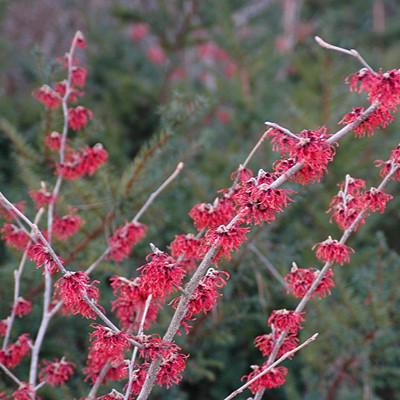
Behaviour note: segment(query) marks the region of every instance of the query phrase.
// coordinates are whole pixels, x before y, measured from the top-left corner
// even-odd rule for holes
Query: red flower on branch
[[[99,283],[99,281],[90,282],[88,275],[85,272],[80,271],[76,272],[68,272],[55,283],[56,290],[56,294],[63,300],[65,309],[74,315],[79,314],[86,318],[95,319],[97,316],[96,312],[90,307],[84,299],[84,296],[94,302],[94,304],[101,308],[98,304],[99,294],[99,290],[95,285]]]
[[[61,104],[62,100],[62,97],[53,89],[49,86],[48,85],[44,85],[39,88],[33,92],[33,96],[47,108],[52,109],[58,108]]]
[[[46,383],[52,386],[58,386],[62,385],[70,379],[74,372],[74,364],[63,359],[56,359],[52,361],[44,360],[44,367],[40,371],[39,376],[41,381]]]
[[[14,311],[17,317],[22,317],[27,315],[31,313],[32,309],[32,305],[31,301],[29,301],[21,297],[20,296],[17,300],[16,304],[14,306]]]
[[[145,235],[147,231],[147,226],[138,222],[129,222],[121,227],[117,228],[111,237],[108,241],[109,249],[109,258],[113,259],[114,261],[118,262],[128,257],[130,254],[134,245],[136,245]]]
[[[288,292],[292,294],[297,298],[303,298],[310,288],[312,284],[319,275],[320,271],[314,268],[299,268],[295,265],[291,270],[285,277],[285,281],[287,285]],[[329,269],[324,276],[313,292],[311,298],[317,297],[321,298],[325,297],[331,293],[331,289],[335,286],[333,279],[333,273],[332,269]]]
[[[286,332],[290,333],[295,334],[302,328],[300,324],[304,319],[304,313],[297,313],[296,311],[292,311],[284,309],[279,310],[273,310],[267,321],[272,328],[274,332]]]
[[[78,107],[68,109],[68,113],[69,119],[68,118],[69,127],[74,130],[77,131],[82,129],[85,128],[89,120],[93,119],[93,112],[88,109],[82,106],[76,106]]]
[[[339,242],[340,241],[335,240],[330,237],[321,243],[316,244],[312,249],[316,248],[316,257],[320,260],[326,262],[330,262],[337,263],[341,265],[350,262],[350,253],[354,253],[354,250],[348,246]]]
[[[387,203],[393,199],[393,196],[384,192],[384,191],[376,189],[377,188],[372,187],[371,189],[367,191],[364,195],[364,200],[367,205],[368,209],[372,212],[378,212],[383,213],[386,207]]]
[[[31,347],[31,342],[28,334],[23,334],[18,337],[17,341],[13,343],[8,345],[4,350],[0,350],[0,363],[4,364],[6,367],[11,369],[16,367],[30,351]]]
[[[50,253],[49,249],[44,245],[38,242],[30,246],[28,251],[28,255],[32,261],[36,262],[36,268],[40,268],[44,266],[44,268],[53,274],[59,271],[59,267],[56,261]],[[59,258],[60,262],[63,263],[63,259]]]
[[[250,391],[254,394],[261,390],[266,389],[270,389],[275,388],[281,386],[285,383],[288,370],[284,367],[277,367],[273,368],[258,379],[255,380],[249,387]],[[262,366],[253,366],[253,371],[249,374],[243,377],[242,376],[242,380],[248,382],[253,379],[267,368],[266,363]]]

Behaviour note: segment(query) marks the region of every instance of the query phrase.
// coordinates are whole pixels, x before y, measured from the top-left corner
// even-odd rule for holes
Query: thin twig
[[[302,138],[298,136],[292,132],[288,129],[283,127],[280,125],[279,124],[267,121],[263,123],[264,124],[274,129],[277,129],[287,135],[299,141],[305,140],[305,138]]]
[[[7,375],[18,385],[21,385],[21,381],[7,368],[4,364],[0,363],[0,367],[4,372]]]
[[[133,374],[135,362],[138,350],[136,346],[133,351],[131,359],[128,367],[129,375],[128,383],[124,397],[124,400],[129,400],[134,378]],[[151,293],[147,298],[143,312],[142,318],[140,324],[137,335],[138,337],[142,336],[144,330],[144,326],[149,307],[151,303],[152,297]]]
[[[259,259],[265,266],[274,278],[286,289],[287,287],[286,283],[282,276],[279,272],[267,257],[261,253],[257,247],[253,244],[249,244],[249,248]]]
[[[365,60],[359,53],[357,50],[353,49],[347,49],[337,46],[331,44],[325,41],[321,38],[319,36],[315,36],[315,41],[322,47],[327,49],[332,50],[346,54],[356,58],[360,63],[370,71],[373,73],[376,73],[373,69]]]
[[[145,203],[142,207],[137,213],[133,219],[132,222],[138,222],[141,217],[143,214],[153,202],[162,191],[176,178],[182,169],[184,165],[184,163],[183,162],[179,162],[176,168],[172,174],[165,180],[155,192],[151,193],[149,197]]]

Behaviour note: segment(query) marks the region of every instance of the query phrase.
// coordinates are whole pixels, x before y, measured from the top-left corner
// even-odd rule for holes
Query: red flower
[[[276,177],[272,174],[261,170],[258,173],[257,177],[251,178],[246,182],[233,194],[233,198],[239,207],[245,218],[246,222],[251,223],[259,224],[262,222],[271,222],[275,220],[276,214],[283,211],[291,200],[288,195],[291,191],[284,189],[273,189],[269,187],[274,181]]]
[[[137,369],[133,371],[133,376],[134,378],[131,391],[131,394],[138,395],[140,392],[145,381],[147,374],[149,366],[149,363],[145,362],[141,364],[140,364]],[[126,390],[127,388],[127,384],[124,389]]]
[[[38,89],[33,92],[33,96],[46,107],[50,109],[54,109],[60,106],[62,99],[60,95],[48,85],[43,85]]]
[[[249,386],[250,391],[254,394],[261,390],[266,389],[270,389],[275,388],[281,386],[285,383],[286,379],[287,372],[287,368],[283,367],[275,367],[255,381]],[[242,380],[248,382],[254,378],[268,367],[265,363],[263,366],[253,366],[253,371],[249,374],[243,377]]]
[[[56,261],[53,258],[46,246],[38,242],[38,243],[34,244],[29,247],[28,255],[32,261],[36,262],[36,268],[40,268],[43,266],[52,274],[59,271],[59,268]],[[63,259],[59,258],[60,262],[63,263]]]
[[[180,287],[183,278],[185,274],[185,270],[177,263],[175,259],[166,253],[159,250],[155,249],[153,253],[149,254],[146,258],[147,263],[137,269],[140,273],[140,278],[141,290],[148,295],[152,294],[153,299],[163,298],[170,294],[175,290]]]
[[[69,126],[70,128],[76,131],[85,128],[89,120],[93,119],[93,112],[88,109],[82,106],[76,106],[78,107],[68,109],[68,113],[69,119],[68,118]]]
[[[25,250],[29,242],[30,238],[26,231],[21,228],[19,228],[13,224],[6,223],[1,229],[1,234],[3,239],[8,246],[13,247],[19,250]]]
[[[64,80],[64,81],[56,83],[54,88],[56,92],[60,95],[60,97],[64,98],[67,92],[67,81]],[[70,87],[68,94],[68,99],[66,99],[70,102],[76,102],[78,99],[78,97],[83,95],[84,93],[74,88]]]
[[[335,240],[330,237],[321,243],[316,244],[312,249],[316,248],[316,257],[320,260],[326,262],[330,262],[337,263],[341,265],[350,262],[350,253],[353,252],[354,254],[354,250],[348,246],[339,242],[340,241]]]
[[[175,384],[177,384],[183,379],[182,373],[186,366],[186,360],[188,356],[181,353],[172,353],[166,358],[161,362],[160,368],[157,374],[157,382],[160,386],[164,386],[168,388]]]
[[[299,326],[304,319],[304,313],[298,313],[294,311],[290,311],[285,309],[279,310],[273,310],[271,314],[268,319],[268,324],[273,328],[274,332],[281,332],[285,331],[286,332],[295,334],[303,327]]]
[[[85,85],[87,76],[87,72],[86,68],[75,66],[72,67],[71,80],[72,84],[77,86],[82,87]]]
[[[17,302],[14,307],[14,311],[17,317],[22,317],[29,314],[32,310],[32,303],[29,301],[21,297],[20,296],[17,300]]]
[[[108,153],[104,148],[102,144],[98,143],[92,147],[88,147],[83,150],[82,159],[82,167],[87,175],[92,176],[100,166],[104,164],[108,159]]]
[[[313,268],[309,268],[305,269],[294,266],[291,270],[285,277],[285,281],[287,285],[288,292],[292,294],[297,298],[303,298],[310,288],[315,279],[317,278],[320,272],[318,269]],[[318,297],[322,298],[330,294],[330,289],[334,287],[333,274],[332,269],[329,269],[325,274],[321,281],[313,292],[311,298],[319,296]]]
[[[364,195],[364,200],[367,205],[368,209],[373,212],[378,212],[383,213],[385,209],[388,202],[393,199],[393,196],[382,191],[372,187],[371,189],[367,191]]]
[[[266,334],[256,337],[255,341],[255,345],[260,351],[264,357],[269,356],[272,352],[276,343],[277,336],[271,333],[270,334]],[[280,358],[281,356],[297,347],[299,343],[299,339],[293,334],[288,334],[285,338],[277,354],[277,358]]]
[[[0,337],[4,337],[7,331],[9,321],[8,318],[6,319],[0,320]]]
[[[207,232],[205,239],[207,244],[210,246],[218,242],[219,250],[214,258],[216,262],[223,254],[229,261],[230,255],[233,250],[238,250],[239,246],[244,242],[245,242],[247,238],[246,234],[250,231],[250,228],[241,227],[237,224],[229,228],[224,225],[219,226],[217,229],[212,229]]]
[[[216,228],[221,225],[228,224],[235,214],[234,206],[231,199],[225,198],[217,198],[213,204],[203,203],[197,204],[190,210],[189,215],[193,220],[194,224],[199,231],[205,228]]]
[[[186,314],[181,324],[184,328],[187,334],[190,328],[188,321],[192,321],[196,318],[194,316],[202,312],[207,313],[216,305],[218,299],[221,295],[218,293],[218,289],[222,289],[226,284],[226,282],[229,278],[229,274],[224,271],[218,271],[212,268],[210,268],[207,273],[202,279],[192,295],[188,305]],[[171,304],[175,309],[178,305],[181,297],[179,296],[172,301]]]
[[[90,335],[90,344],[87,367],[84,372],[89,376],[87,377],[94,382],[98,374],[106,363],[110,363],[115,368],[118,376],[122,376],[126,375],[126,366],[124,362],[124,352],[129,349],[130,345],[129,340],[129,336],[123,332],[115,332],[108,328],[100,325],[93,325],[95,329]]]
[[[319,181],[322,176],[327,170],[327,164],[333,160],[335,153],[334,147],[327,142],[329,135],[325,126],[315,130],[304,130],[299,133],[296,138],[287,134],[281,130],[276,128],[272,128],[268,130],[268,136],[272,137],[273,149],[280,152],[282,156],[286,155],[296,162],[301,162],[309,173],[308,181]]]
[[[34,388],[29,384],[24,382],[22,382],[18,389],[12,393],[13,400],[39,400],[39,397],[36,396]]]
[[[377,159],[375,163],[377,167],[381,167],[380,176],[384,177],[389,174],[392,170],[393,167],[398,167],[400,164],[400,145],[397,145],[391,152],[390,158],[386,161],[378,160]],[[396,180],[396,181],[400,180],[400,168],[398,168],[392,176],[391,179]]]
[[[328,212],[332,214],[332,219],[337,223],[340,228],[344,230],[351,226],[358,217],[361,211],[365,209],[366,204],[365,204],[363,191],[365,187],[365,181],[362,179],[355,179],[348,175],[347,174],[345,182],[339,185],[340,189],[339,193],[331,200],[330,206]],[[354,228],[356,229],[365,222],[364,215]]]
[[[57,293],[60,296],[64,303],[65,308],[74,315],[79,314],[86,318],[94,319],[98,316],[93,309],[86,302],[83,297],[86,295],[90,299],[99,307],[97,304],[99,297],[99,290],[95,285],[100,282],[94,280],[91,284],[88,276],[85,272],[79,271],[77,272],[69,272],[60,278],[55,285]]]
[[[148,49],[146,54],[149,61],[150,61],[154,64],[159,65],[163,65],[168,60],[164,51],[161,47],[157,45],[154,45]]]
[[[147,23],[139,22],[141,23],[136,23],[131,26],[131,30],[130,31],[131,37],[135,42],[139,42],[140,41],[147,36],[150,32],[150,27]]]
[[[55,151],[59,151],[61,146],[62,136],[59,132],[53,131],[52,132],[46,135],[44,139],[44,144],[51,150]]]
[[[197,238],[192,234],[179,234],[181,235],[176,235],[174,240],[170,243],[171,254],[175,259],[181,258],[184,260],[198,260],[202,258],[202,240]]]
[[[96,400],[124,400],[124,395],[114,389],[109,393],[107,394],[96,398]]]
[[[357,137],[364,137],[365,135],[372,136],[376,128],[385,128],[394,121],[394,118],[386,108],[379,107],[372,113],[366,118],[361,121],[353,130]],[[350,124],[359,119],[362,114],[366,109],[363,107],[354,107],[350,113],[345,114],[339,124],[346,125]]]
[[[111,237],[108,241],[109,249],[109,257],[115,261],[118,262],[128,257],[130,254],[134,245],[138,243],[145,235],[147,230],[147,226],[138,222],[129,222],[121,227],[117,228]]]
[[[395,110],[400,101],[400,71],[395,69],[388,71],[384,73],[381,71],[375,73],[364,68],[349,77],[345,80],[349,84],[350,89],[359,93],[363,91],[368,94],[368,98],[371,103],[377,101],[381,103],[386,108]]]
[[[56,163],[56,173],[61,176],[68,180],[75,180],[80,178],[84,176],[86,172],[84,168],[83,157],[82,153],[78,151],[71,151],[66,154],[65,161],[62,163]]]
[[[37,209],[39,209],[51,203],[53,199],[52,194],[52,193],[47,190],[45,186],[43,186],[38,190],[32,190],[28,193],[34,202]]]
[[[30,346],[31,342],[28,334],[24,334],[19,336],[16,342],[8,345],[5,349],[0,351],[0,363],[4,364],[8,368],[13,368],[20,364],[22,360],[30,351]]]
[[[62,358],[62,360],[56,359],[51,362],[44,359],[44,368],[41,369],[39,375],[41,381],[46,383],[52,386],[58,386],[63,384],[70,379],[74,372],[74,364],[66,361]]]
[[[72,236],[79,231],[81,226],[82,222],[81,218],[77,215],[67,215],[62,217],[55,217],[53,224],[53,232],[55,237],[60,240],[65,240]]]
[[[171,342],[167,342],[157,337],[148,336],[148,335],[138,339],[144,347],[139,349],[139,353],[142,358],[147,361],[151,361],[155,360],[159,356],[164,359],[168,359],[180,350],[180,347],[175,344]]]
[[[82,33],[83,32],[78,31],[76,34],[75,38],[77,47],[82,49],[86,47],[86,40]]]
[[[141,280],[139,277],[133,280],[129,280],[122,277],[115,276],[111,278],[111,285],[114,295],[118,297],[112,303],[112,311],[115,312],[123,329],[138,329],[147,298],[147,293],[144,292],[141,284]],[[157,314],[160,307],[160,303],[156,301],[152,301],[147,312],[144,328],[148,329],[152,322],[156,320]]]

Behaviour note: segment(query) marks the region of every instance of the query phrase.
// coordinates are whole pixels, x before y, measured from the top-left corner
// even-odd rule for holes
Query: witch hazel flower
[[[21,383],[18,389],[12,393],[12,396],[13,400],[41,400],[36,396],[34,387],[29,384],[29,383],[25,382],[21,382]]]
[[[77,215],[70,214],[72,215],[66,215],[62,217],[56,216],[53,223],[53,233],[55,237],[59,240],[63,240],[67,239],[72,236],[78,232],[83,222],[81,218]]]
[[[99,307],[102,308],[98,305],[99,291],[96,285],[100,282],[96,281],[91,282],[88,276],[85,272],[79,271],[77,272],[68,272],[61,277],[55,284],[56,289],[56,293],[63,301],[64,308],[74,315],[80,314],[85,318],[94,319],[98,316],[85,300],[85,296]]]
[[[150,28],[149,24],[143,22],[139,22],[134,24],[133,24],[130,29],[130,35],[133,41],[137,42],[141,41],[150,34]]]
[[[140,273],[140,280],[141,288],[147,295],[146,297],[151,294],[153,299],[164,298],[180,287],[186,272],[182,266],[177,263],[175,259],[166,253],[161,251],[152,245],[153,252],[146,257],[147,263],[137,269]]]
[[[32,302],[25,299],[21,297],[19,297],[16,302],[14,306],[14,312],[16,316],[20,318],[27,315],[31,313],[32,309]]]
[[[39,269],[43,267],[52,274],[53,274],[59,271],[59,267],[56,260],[54,259],[49,250],[46,246],[38,241],[38,242],[30,246],[28,251],[28,255],[31,260],[35,262],[37,268]],[[63,259],[59,258],[60,262],[63,263]]]
[[[364,198],[365,202],[369,211],[374,212],[378,212],[382,214],[385,210],[387,203],[393,199],[393,196],[383,191],[373,187],[366,192],[365,191]]]
[[[189,356],[181,353],[176,352],[172,352],[168,357],[164,358],[161,364],[156,378],[158,385],[168,388],[179,383],[182,380],[183,376],[182,374],[185,369],[186,365],[186,361]]]
[[[147,231],[147,226],[138,222],[129,222],[118,228],[115,231],[108,241],[109,254],[109,258],[117,262],[121,261],[129,256],[131,252],[133,247],[144,237]]]
[[[389,174],[392,170],[393,168],[397,168],[395,172],[391,177],[392,180],[399,181],[400,179],[400,168],[397,167],[399,167],[400,163],[400,145],[397,145],[392,151],[389,160],[385,161],[381,160],[377,160],[375,161],[375,165],[380,168],[381,168],[380,173],[381,176],[384,177]]]
[[[65,360],[63,357],[61,360],[55,358],[53,361],[43,360],[44,367],[40,370],[39,377],[41,382],[45,382],[52,386],[59,386],[64,384],[70,379],[74,372],[74,364]]]
[[[144,335],[136,339],[144,346],[138,350],[141,358],[147,361],[152,361],[159,357],[166,359],[173,355],[175,353],[181,350],[176,344],[171,342],[167,342],[162,339],[158,337],[148,335]]]
[[[286,129],[278,126],[270,129],[267,132],[268,136],[272,138],[273,149],[280,152],[282,157],[286,156],[298,162],[303,163],[307,170],[312,174],[309,179],[311,181],[319,181],[325,172],[326,173],[328,164],[333,160],[335,153],[335,148],[326,140],[330,137],[325,126],[315,130],[304,130],[297,134],[294,134]],[[267,122],[267,125],[275,126],[277,125]]]
[[[25,230],[14,225],[15,224],[6,223],[0,230],[2,238],[8,246],[22,251],[26,249],[30,239],[29,236]]]
[[[42,182],[41,188],[37,190],[30,190],[29,194],[35,204],[35,208],[39,209],[48,205],[53,202],[53,196],[51,192],[47,190],[47,188],[44,182]]]
[[[255,395],[258,392],[265,389],[271,389],[276,388],[283,385],[286,381],[286,377],[288,370],[284,367],[276,367],[273,368],[258,379],[255,380],[249,387],[250,391]],[[266,363],[260,367],[261,366],[252,366],[253,371],[249,374],[243,377],[242,376],[242,381],[248,382],[253,379],[269,366]]]
[[[316,249],[316,257],[320,260],[326,262],[338,263],[338,264],[342,265],[350,262],[350,254],[354,252],[354,250],[348,246],[334,239],[329,236],[326,240],[322,242],[315,245],[312,249]]]
[[[47,85],[43,85],[38,89],[33,92],[33,96],[47,108],[50,109],[55,109],[57,108],[61,105],[62,101],[62,97],[53,89],[49,86]]]
[[[265,358],[271,354],[278,339],[278,335],[272,333],[261,335],[256,337],[254,342],[255,346],[262,354]],[[284,339],[280,348],[277,354],[278,358],[297,347],[299,343],[299,340],[296,334],[288,334]]]
[[[75,131],[78,131],[86,127],[87,124],[89,120],[93,119],[93,112],[88,109],[82,106],[78,106],[74,108],[70,108],[68,111],[68,117],[69,115],[68,123],[70,128]]]
[[[300,324],[304,319],[304,313],[299,313],[295,311],[291,310],[282,309],[280,310],[273,310],[271,314],[268,319],[268,325],[271,326],[274,332],[287,332],[295,334],[302,328]]]
[[[294,265],[289,273],[284,278],[287,285],[287,291],[295,297],[298,298],[303,298],[308,291],[315,280],[320,275],[320,270],[313,268],[300,268]],[[317,297],[321,298],[325,297],[331,293],[331,290],[335,284],[333,278],[333,270],[329,269],[324,275],[322,279],[311,295],[311,298]]]
[[[190,210],[189,215],[193,220],[193,222],[197,230],[200,231],[204,229],[216,228],[221,225],[228,224],[230,220],[234,217],[235,213],[235,209],[232,200],[226,197],[218,198],[212,204],[206,203],[201,203],[196,205]]]
[[[45,146],[49,149],[53,151],[59,151],[61,147],[62,136],[60,132],[54,131],[52,131],[45,136],[44,141]]]
[[[229,260],[231,257],[231,252],[238,249],[241,244],[247,240],[247,234],[250,230],[250,228],[244,227],[239,226],[239,223],[230,226],[221,225],[216,229],[212,229],[207,232],[205,237],[205,241],[209,247],[213,245],[213,244],[218,243],[220,248],[214,259],[216,261],[222,256]]]
[[[379,107],[365,118],[353,129],[355,136],[360,138],[366,136],[372,136],[377,128],[385,128],[394,121],[394,117],[391,114],[385,107]],[[337,124],[344,125],[348,125],[360,119],[365,111],[365,107],[354,107],[352,111],[344,115],[340,122]]]
[[[204,256],[204,248],[202,239],[198,238],[194,235],[189,233],[190,234],[184,234],[176,235],[174,240],[170,244],[171,255],[180,263],[185,267],[192,269],[196,267],[196,260],[201,260],[202,256]]]
[[[189,322],[195,320],[195,316],[201,313],[206,314],[213,309],[221,295],[218,290],[223,288],[226,284],[230,276],[227,272],[210,268],[202,279],[192,295],[188,304],[186,314],[181,323],[186,333],[188,333],[190,329]],[[172,307],[176,308],[178,305],[181,297],[179,296],[171,302]]]
[[[117,276],[113,276],[110,281],[113,292],[116,298],[112,303],[112,310],[117,317],[123,329],[138,329],[143,310],[145,306],[148,295],[143,289],[140,277],[130,280],[126,278]],[[155,321],[161,305],[159,301],[152,301],[149,306],[144,324],[144,328],[147,329],[151,326],[151,323]]]
[[[23,334],[18,337],[17,341],[13,343],[8,345],[4,350],[0,350],[0,363],[5,365],[6,367],[11,369],[15,367],[20,364],[24,357],[30,352],[31,346],[31,341],[28,334]]]
[[[96,400],[124,400],[124,395],[117,391],[118,390],[113,389],[110,393],[104,395],[96,398]]]
[[[0,320],[0,337],[4,337],[6,334],[9,322],[9,320],[7,317],[6,319]]]
[[[124,353],[130,348],[129,335],[123,332],[116,332],[111,330],[110,328],[95,324],[94,326],[93,324],[94,330],[90,335],[90,345],[87,366],[85,372],[92,381],[95,381],[98,374],[106,363],[108,362],[118,370],[118,375],[126,376],[126,367],[124,361]]]
[[[261,169],[258,173],[257,177],[251,178],[246,182],[242,184],[240,188],[232,196],[238,207],[239,207],[245,221],[249,223],[259,224],[263,222],[270,223],[276,219],[276,214],[282,212],[288,205],[291,200],[288,195],[291,191],[290,190],[278,188],[274,189],[269,186],[276,180],[276,176]]]

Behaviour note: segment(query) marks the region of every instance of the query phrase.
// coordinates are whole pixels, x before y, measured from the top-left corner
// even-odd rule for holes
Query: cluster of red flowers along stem
[[[110,283],[116,299],[112,303],[112,310],[119,322],[118,327],[109,319],[100,303],[99,283],[88,276],[105,258],[117,262],[129,257],[133,247],[146,235],[146,226],[138,221],[159,194],[182,171],[182,163],[149,198],[133,219],[116,229],[109,239],[105,251],[84,271],[70,271],[54,250],[53,241],[65,240],[78,232],[83,221],[74,210],[63,216],[56,214],[56,206],[60,207],[60,190],[64,181],[92,175],[107,161],[107,152],[100,144],[75,150],[68,141],[68,130],[82,130],[93,117],[92,111],[80,105],[72,107],[83,94],[87,73],[75,56],[76,49],[87,46],[84,38],[79,31],[73,39],[70,50],[60,62],[67,69],[67,79],[50,87],[46,84],[34,92],[34,96],[47,108],[56,112],[61,107],[64,119],[62,132],[51,132],[46,136],[45,145],[58,155],[53,167],[57,178],[51,191],[44,183],[40,189],[29,191],[38,211],[33,222],[24,214],[24,203],[12,203],[1,193],[0,202],[5,222],[2,233],[5,243],[23,254],[15,275],[14,302],[10,316],[0,322],[0,332],[4,337],[0,358],[0,367],[18,386],[11,396],[14,400],[37,399],[41,386],[64,384],[74,372],[74,364],[64,359],[40,360],[40,352],[50,320],[60,311],[102,321],[93,325],[86,367],[83,371],[92,388],[85,399],[147,399],[155,384],[167,388],[180,382],[188,357],[173,340],[178,332],[190,333],[191,322],[201,313],[208,313],[216,304],[229,277],[229,273],[218,268],[221,259],[228,259],[245,241],[252,225],[272,222],[293,200],[294,191],[280,187],[287,181],[306,184],[320,181],[334,158],[339,141],[353,130],[357,136],[368,135],[391,122],[400,100],[400,70],[375,72],[357,52],[332,46],[318,38],[319,45],[349,54],[362,62],[365,67],[347,79],[351,91],[366,92],[370,105],[366,108],[355,108],[342,119],[343,128],[331,135],[326,127],[294,133],[274,123],[266,123],[270,128],[262,136],[245,161],[233,174],[231,188],[221,190],[215,202],[195,205],[189,213],[197,233],[178,234],[170,245],[170,254],[151,244],[151,252],[132,278],[113,276]],[[256,345],[268,360],[244,378],[248,382],[226,398],[231,399],[248,387],[260,399],[264,390],[283,385],[287,369],[277,365],[316,338],[316,335],[299,346],[298,333],[305,318],[304,309],[310,298],[327,296],[334,285],[332,266],[349,262],[352,249],[345,243],[370,212],[383,212],[391,196],[382,190],[390,179],[400,179],[400,146],[392,152],[388,161],[378,161],[384,181],[377,187],[366,190],[364,180],[347,177],[329,206],[332,218],[345,232],[340,240],[329,238],[315,246],[317,259],[326,262],[322,269],[294,267],[285,278],[289,292],[301,300],[296,310],[274,310],[267,320],[272,332],[256,338]],[[27,259],[32,260],[43,273],[44,280],[43,315],[34,341],[24,333],[10,344],[14,319],[30,313],[32,305],[20,296],[20,281]],[[268,136],[282,157],[273,164],[272,171],[253,172],[247,167],[255,152]],[[175,311],[164,337],[144,334],[167,304],[171,304]],[[29,355],[31,359],[28,379],[20,379],[11,371]],[[96,397],[100,386],[107,381],[123,381],[122,392],[114,389],[108,394]],[[37,228],[47,208],[47,228]],[[62,274],[53,285],[53,275]],[[184,286],[184,279],[190,272],[191,277]],[[175,293],[180,294],[168,302]]]

